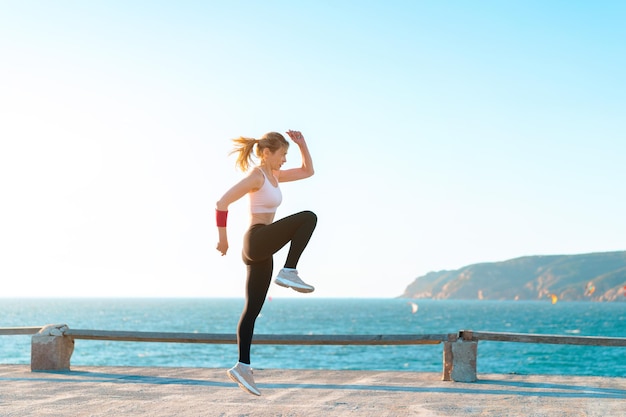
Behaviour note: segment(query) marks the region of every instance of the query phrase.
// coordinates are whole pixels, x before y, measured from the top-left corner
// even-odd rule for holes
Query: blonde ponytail
[[[233,141],[235,145],[234,150],[229,154],[237,154],[236,167],[245,172],[248,170],[253,160],[253,152],[254,146],[256,143],[256,157],[261,158],[263,154],[263,149],[268,148],[273,153],[282,147],[288,148],[289,144],[282,134],[275,132],[268,132],[261,139],[249,138],[241,136]]]
[[[234,150],[229,153],[232,154],[237,154],[237,158],[235,163],[237,168],[245,172],[247,171],[250,166],[252,162],[252,153],[254,146],[259,140],[252,138],[247,138],[242,136],[236,139],[232,139],[235,145]]]

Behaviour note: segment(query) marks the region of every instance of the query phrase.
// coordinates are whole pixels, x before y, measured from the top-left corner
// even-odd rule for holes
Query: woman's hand
[[[289,130],[285,133],[291,138],[293,142],[300,146],[303,144],[305,144],[305,140],[301,132],[299,131]]]
[[[217,245],[216,249],[220,252],[222,256],[226,255],[228,248],[228,241],[226,240],[222,240],[220,239]]]

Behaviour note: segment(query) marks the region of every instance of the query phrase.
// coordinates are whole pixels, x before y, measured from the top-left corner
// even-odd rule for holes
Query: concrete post
[[[70,367],[70,359],[74,349],[74,339],[68,336],[64,336],[64,332],[69,328],[64,324],[54,324],[45,326],[36,334],[32,337],[31,344],[31,371],[62,370],[69,371]]]
[[[451,375],[452,380],[458,382],[474,382],[477,380],[476,369],[477,347],[477,341],[466,341],[459,339],[458,341],[451,344],[453,360]]]
[[[477,341],[472,340],[472,331],[463,331],[458,334],[448,334],[448,340],[444,342],[443,357],[443,366],[442,381],[468,382],[475,382],[477,379],[476,373]]]

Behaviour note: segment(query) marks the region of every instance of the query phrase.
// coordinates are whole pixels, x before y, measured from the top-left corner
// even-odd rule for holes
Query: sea
[[[461,330],[585,336],[626,337],[626,303],[523,301],[465,301],[447,300],[280,298],[275,297],[267,300],[256,323],[255,334],[302,334],[306,335],[359,334],[403,334],[456,333]],[[0,327],[40,326],[61,323],[75,329],[215,333],[235,333],[244,299],[127,299],[0,299]],[[259,369],[383,370],[417,372],[442,372],[442,345],[382,346],[297,346],[252,344],[252,366]],[[626,377],[626,347],[581,346],[482,341],[478,343],[477,373],[586,375]],[[236,344],[223,345],[76,340],[71,366],[131,366],[228,368],[238,360]],[[0,335],[0,364],[30,364],[30,335]]]

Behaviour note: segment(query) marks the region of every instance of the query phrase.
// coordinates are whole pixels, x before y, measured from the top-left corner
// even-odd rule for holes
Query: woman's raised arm
[[[312,158],[304,137],[301,132],[290,130],[286,132],[293,142],[297,144],[300,150],[302,162],[301,167],[284,170],[280,170],[278,174],[278,178],[280,182],[285,182],[294,181],[310,177],[314,174]]]

